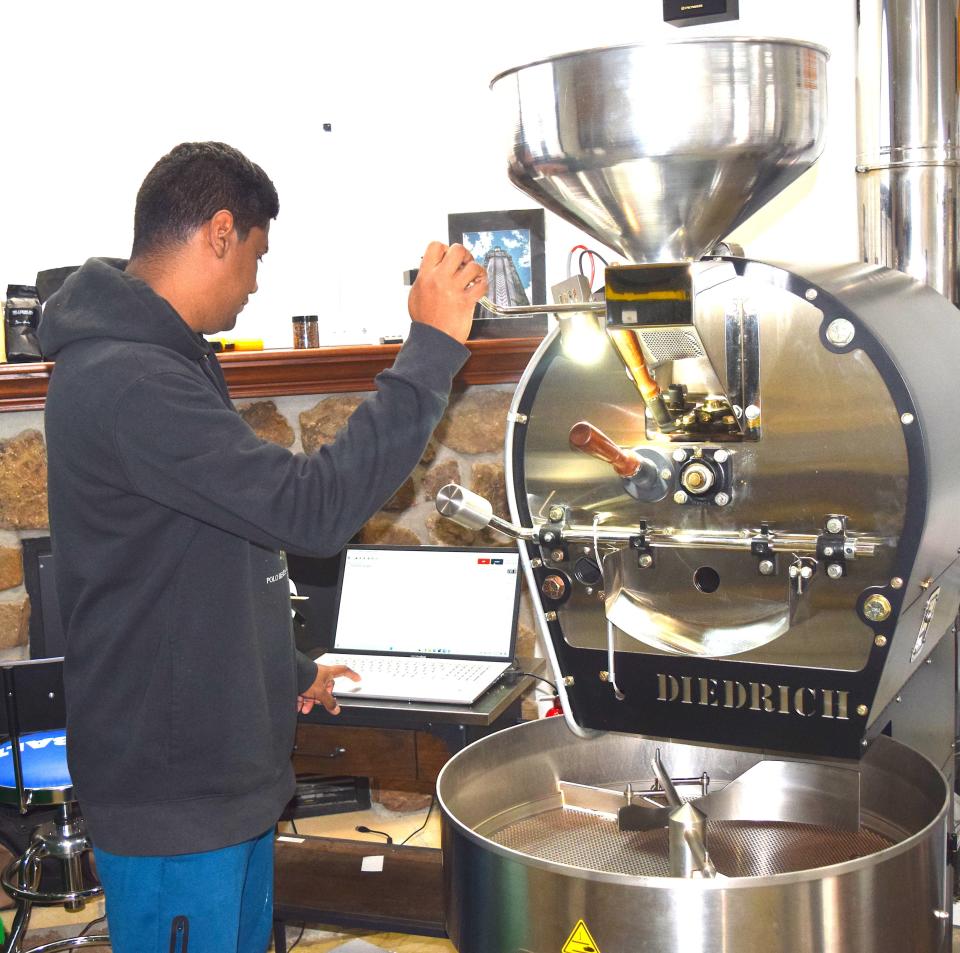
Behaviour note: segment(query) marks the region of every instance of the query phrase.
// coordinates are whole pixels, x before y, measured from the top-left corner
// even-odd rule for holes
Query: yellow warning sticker
[[[600,953],[599,949],[584,921],[581,918],[576,925],[562,948],[561,953]]]

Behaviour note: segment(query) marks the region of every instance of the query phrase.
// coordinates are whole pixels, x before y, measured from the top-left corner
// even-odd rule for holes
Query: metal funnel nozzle
[[[808,43],[764,38],[706,38],[655,45],[633,45],[565,54],[501,73],[490,83],[512,123],[513,134],[508,171],[512,182],[539,202],[634,262],[660,262],[697,259],[810,167],[821,153],[826,112],[826,50]]]

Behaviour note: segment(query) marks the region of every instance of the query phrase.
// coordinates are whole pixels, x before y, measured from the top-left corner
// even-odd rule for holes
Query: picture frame
[[[544,233],[544,209],[511,210],[452,213],[448,215],[449,243],[462,243],[476,260],[487,268],[490,287],[487,294],[494,303],[503,306],[520,306],[546,303]],[[543,337],[547,331],[547,315],[499,316],[477,304],[470,339]]]

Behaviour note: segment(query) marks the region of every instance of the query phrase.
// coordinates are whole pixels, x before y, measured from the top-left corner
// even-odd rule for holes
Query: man
[[[268,943],[272,903],[272,831],[295,786],[290,761],[297,705],[340,711],[329,689],[343,669],[320,668],[293,648],[284,550],[316,555],[334,554],[395,491],[419,459],[444,409],[453,377],[463,363],[474,304],[486,288],[484,271],[461,246],[429,245],[409,300],[412,330],[393,367],[377,377],[377,392],[359,407],[334,443],[308,457],[260,440],[233,409],[216,357],[201,335],[229,330],[257,284],[257,264],[267,252],[270,221],[278,215],[277,191],[262,169],[222,143],[183,143],[156,164],[138,191],[131,261],[90,260],[48,301],[39,332],[44,355],[56,362],[46,403],[51,531],[67,650],[68,754],[71,774],[95,849],[115,953],[190,950],[206,953],[262,953]]]

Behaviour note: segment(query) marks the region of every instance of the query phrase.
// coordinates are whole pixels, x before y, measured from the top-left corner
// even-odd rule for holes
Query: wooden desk
[[[275,873],[274,940],[277,953],[286,953],[285,926],[288,921],[336,925],[444,937],[441,853],[439,849],[378,844],[332,838],[282,835],[275,845]],[[294,762],[298,772],[333,775],[356,774],[375,777],[384,785],[433,793],[438,771],[451,755],[473,741],[520,721],[521,697],[535,681],[527,675],[510,675],[500,680],[472,706],[381,701],[342,697],[340,716],[331,716],[322,708],[301,719]],[[381,854],[385,860],[382,874],[361,871],[362,857]],[[542,659],[518,659],[518,670],[542,676],[546,666]]]
[[[507,673],[471,706],[378,700],[340,697],[341,714],[333,717],[320,706],[302,718],[298,729],[294,765],[298,774],[335,776],[350,775],[374,778],[383,789],[427,793],[432,793],[440,769],[452,755],[473,741],[521,721],[521,698],[536,680],[525,675]],[[543,676],[546,666],[544,659],[518,659],[518,671]]]

